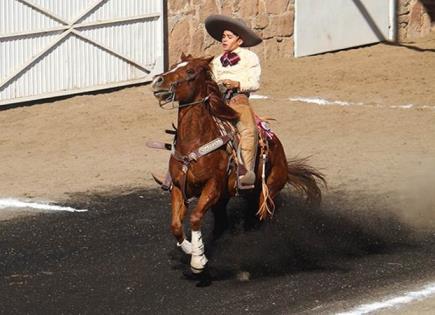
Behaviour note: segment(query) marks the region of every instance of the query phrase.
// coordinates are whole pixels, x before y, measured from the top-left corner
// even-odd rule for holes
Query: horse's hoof
[[[202,272],[198,275],[199,281],[196,285],[196,287],[206,287],[211,285],[212,283],[211,276],[209,270],[207,266],[205,266]]]
[[[188,270],[184,270],[183,272],[183,276],[188,280],[190,280],[195,281],[200,280],[200,274],[197,274],[193,273],[189,268]]]
[[[199,281],[196,283],[196,287],[205,287],[210,286],[212,282],[210,274],[207,267],[203,268],[200,273],[194,273],[191,269],[183,271],[183,276],[187,279],[193,281]]]

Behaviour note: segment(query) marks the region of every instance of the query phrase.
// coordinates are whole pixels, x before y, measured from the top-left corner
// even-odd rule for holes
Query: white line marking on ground
[[[336,100],[331,100],[325,99],[318,97],[301,97],[275,98],[267,96],[262,95],[252,94],[249,98],[254,100],[269,99],[281,101],[302,102],[302,103],[313,104],[321,106],[328,106],[332,105],[341,106],[359,106],[381,108],[406,109],[424,109],[435,110],[435,106],[407,104],[403,105],[379,105],[367,104],[360,102],[351,102]]]
[[[290,97],[289,100],[295,102],[303,102],[312,104],[323,105],[336,105],[343,106],[360,105],[358,106],[365,105],[362,103],[354,103],[342,101],[332,101],[316,97],[311,98],[303,97]]]
[[[45,203],[26,202],[11,198],[0,198],[0,209],[11,208],[15,209],[18,208],[28,208],[41,210],[54,211],[80,212],[86,212],[89,210],[83,209],[76,209],[69,207],[58,206]]]
[[[389,107],[392,108],[399,108],[406,109],[410,109],[414,107],[416,107],[412,104],[409,104],[405,105],[393,105]]]
[[[390,308],[416,301],[421,300],[435,294],[435,283],[432,283],[425,286],[419,291],[412,291],[399,296],[386,299],[382,301],[368,304],[364,304],[355,308],[353,310],[346,312],[338,313],[335,315],[358,315],[367,314],[371,312],[377,311],[381,309]]]
[[[270,97],[262,95],[254,94],[252,94],[248,97],[251,99],[269,99]]]

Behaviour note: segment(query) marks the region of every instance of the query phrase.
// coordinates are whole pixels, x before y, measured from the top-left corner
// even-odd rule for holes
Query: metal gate
[[[388,40],[394,40],[395,34],[395,10],[396,0],[295,0],[295,31],[294,35],[295,45],[295,56],[298,57],[367,44]]]
[[[153,75],[163,71],[164,63],[164,0],[0,0],[0,105],[101,89],[150,81]]]

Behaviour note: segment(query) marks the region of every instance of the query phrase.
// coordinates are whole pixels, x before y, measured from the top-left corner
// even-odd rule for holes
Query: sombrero
[[[243,20],[230,17],[222,15],[212,15],[207,17],[205,21],[205,26],[208,33],[217,41],[221,41],[223,32],[226,30],[233,32],[240,36],[243,40],[242,47],[250,47],[255,46],[262,42],[262,40],[254,31],[249,28]]]

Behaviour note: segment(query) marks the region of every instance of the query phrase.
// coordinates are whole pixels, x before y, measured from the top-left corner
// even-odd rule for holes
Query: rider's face
[[[225,30],[222,35],[222,39],[221,41],[223,50],[226,52],[230,52],[238,48],[243,42],[243,40],[237,35],[230,31],[226,30]]]

